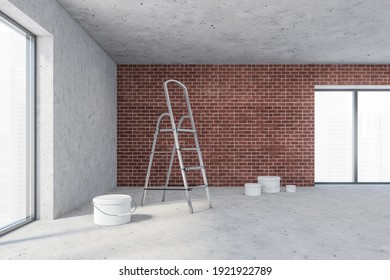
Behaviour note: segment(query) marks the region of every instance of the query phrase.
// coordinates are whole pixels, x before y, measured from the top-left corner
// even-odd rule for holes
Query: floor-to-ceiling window
[[[390,90],[388,91],[359,91],[358,94],[358,170],[358,182],[390,182]]]
[[[353,99],[353,93],[349,91],[336,91],[332,92],[316,92],[315,99],[315,170],[316,182],[351,182],[353,179],[353,109],[352,105]]]
[[[368,87],[364,89],[316,89],[315,94],[315,181],[319,183],[390,183],[390,90]]]
[[[31,33],[4,15],[0,12],[0,234],[7,232],[33,219],[35,214],[34,195],[35,190],[34,177],[34,156],[35,152],[34,145],[34,118],[35,112],[34,108],[35,98],[34,82],[35,38]]]

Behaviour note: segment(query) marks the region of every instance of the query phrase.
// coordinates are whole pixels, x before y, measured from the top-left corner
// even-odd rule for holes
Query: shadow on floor
[[[29,242],[35,240],[45,239],[57,237],[60,237],[68,235],[78,234],[82,233],[84,234],[88,232],[94,231],[96,229],[90,228],[82,228],[80,229],[74,230],[70,230],[59,232],[52,233],[48,234],[40,234],[36,236],[33,236],[19,239],[15,239],[2,242],[0,242],[0,247],[12,244],[25,242]]]
[[[131,222],[129,223],[137,223],[147,220],[151,219],[152,217],[151,215],[139,214],[132,214],[131,218]]]
[[[126,226],[131,226],[131,224],[139,223],[140,222],[151,219],[152,217],[151,215],[137,214],[133,214],[131,218],[131,222],[127,224],[120,225],[114,226],[108,226],[94,225],[77,229],[73,230],[69,230],[47,234],[40,234],[36,236],[32,236],[24,238],[18,239],[8,240],[0,243],[0,247],[12,244],[18,243],[29,242],[34,240],[38,240],[52,238],[56,238],[70,235],[79,234],[85,234],[103,229],[107,229],[111,227],[114,228],[118,228]]]

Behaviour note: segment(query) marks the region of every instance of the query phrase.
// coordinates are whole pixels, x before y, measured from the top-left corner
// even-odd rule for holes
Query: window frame
[[[344,91],[349,91],[353,93],[353,99],[352,103],[353,109],[353,137],[352,141],[353,149],[353,182],[315,182],[315,185],[326,184],[332,184],[355,185],[360,184],[363,185],[367,185],[371,184],[375,185],[385,185],[390,184],[390,182],[358,182],[358,164],[359,160],[358,155],[358,96],[359,96],[358,92],[371,91],[390,91],[390,86],[315,86],[314,92],[321,92]]]
[[[26,158],[27,162],[26,179],[27,184],[26,185],[26,219],[15,222],[5,227],[0,230],[0,236],[31,222],[36,219],[36,140],[36,36],[27,29],[0,11],[0,21],[17,32],[26,37],[26,62],[27,66],[26,81],[26,135],[27,139],[26,144]]]

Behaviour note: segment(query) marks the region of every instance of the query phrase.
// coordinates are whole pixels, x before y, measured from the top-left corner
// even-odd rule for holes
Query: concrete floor
[[[317,186],[313,188],[299,188],[297,193],[288,193],[284,192],[277,194],[263,194],[259,197],[247,197],[243,195],[243,188],[212,188],[211,192],[215,208],[208,210],[203,190],[193,191],[195,214],[189,215],[183,192],[170,192],[167,197],[174,199],[166,203],[149,204],[152,200],[157,201],[161,192],[150,192],[148,197],[149,205],[139,208],[132,217],[132,222],[126,225],[107,227],[93,225],[92,205],[87,205],[63,218],[52,221],[36,221],[0,238],[0,259],[390,259],[390,186],[361,186]],[[117,188],[112,192],[130,194],[139,203],[142,191],[140,188]]]

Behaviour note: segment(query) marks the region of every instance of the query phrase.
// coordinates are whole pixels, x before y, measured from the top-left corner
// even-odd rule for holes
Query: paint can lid
[[[128,203],[131,203],[132,199],[132,197],[128,195],[118,194],[109,194],[111,195],[106,195],[98,196],[93,199],[93,202],[97,204],[112,205],[116,205]]]

